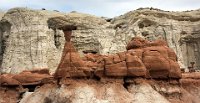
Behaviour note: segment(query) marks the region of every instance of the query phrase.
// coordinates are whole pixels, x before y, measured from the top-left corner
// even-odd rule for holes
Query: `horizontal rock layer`
[[[26,102],[33,103],[100,103],[131,103],[129,102],[136,103],[198,103],[200,97],[199,93],[200,89],[200,80],[187,77],[188,78],[183,78],[179,81],[171,79],[172,80],[156,80],[150,79],[150,80],[142,78],[128,78],[122,79],[118,78],[105,78],[100,80],[90,79],[64,79],[60,81],[60,85],[57,85],[55,80],[51,80],[51,82],[47,82],[47,80],[45,84],[34,84],[38,87],[25,86],[23,88],[4,86],[0,87],[0,94],[1,92],[0,101],[2,103],[18,103],[16,102],[24,103],[28,103]],[[194,74],[186,74],[191,76]],[[42,75],[44,74],[39,74]]]

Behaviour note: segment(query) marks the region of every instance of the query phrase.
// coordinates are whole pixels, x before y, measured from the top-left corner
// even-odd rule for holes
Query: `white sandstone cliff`
[[[63,15],[62,13],[43,10],[32,10],[25,8],[16,8],[8,10],[8,11],[4,16],[1,21],[0,28],[1,26],[1,38],[2,36],[1,44],[2,42],[1,49],[1,53],[3,57],[2,64],[1,68],[2,68],[1,72],[5,73],[18,73],[24,70],[36,69],[43,68],[48,68],[51,70],[55,70],[60,60],[61,55],[63,46],[62,45],[63,43],[60,46],[56,47],[55,42],[55,35],[63,36],[62,32],[58,30],[53,30],[48,28],[47,22],[48,18]],[[63,41],[61,37],[60,43],[61,42],[65,42]]]

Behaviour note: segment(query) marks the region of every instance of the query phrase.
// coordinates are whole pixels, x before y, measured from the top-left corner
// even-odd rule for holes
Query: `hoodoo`
[[[199,66],[194,64],[198,61],[199,56],[195,59],[190,59],[195,61],[191,62],[190,73],[181,72],[182,57],[181,56],[180,47],[177,42],[167,30],[171,30],[173,26],[168,28],[169,24],[160,25],[163,23],[163,19],[176,22],[186,23],[190,18],[192,22],[199,22],[199,17],[188,16],[184,17],[177,14],[167,12],[154,9],[140,9],[106,21],[105,19],[86,14],[74,12],[67,14],[54,13],[57,15],[49,15],[44,9],[41,11],[28,10],[21,8],[17,8],[8,11],[0,22],[0,34],[3,34],[1,53],[3,52],[2,68],[0,74],[0,103],[89,103],[199,103],[200,99],[200,74],[193,69]],[[186,36],[179,42],[189,44],[186,47],[190,55],[188,48],[192,48],[191,51],[198,52],[192,45],[194,37],[196,42],[200,38],[195,34],[190,37]],[[29,34],[27,29],[35,31],[36,35]],[[33,28],[37,24],[45,28],[39,29]],[[16,20],[12,20],[16,15],[20,17]],[[163,32],[161,36],[157,33],[162,31]],[[41,21],[39,19],[45,17],[45,20]],[[43,29],[49,31],[44,33]],[[148,30],[153,32],[144,32]],[[168,38],[167,33],[171,35]],[[14,37],[18,40],[13,40]],[[35,17],[36,14],[40,15]],[[151,28],[158,27],[155,29]]]

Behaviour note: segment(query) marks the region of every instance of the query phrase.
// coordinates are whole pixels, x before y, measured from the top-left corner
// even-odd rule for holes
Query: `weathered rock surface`
[[[190,11],[182,12],[171,12],[150,8],[142,8],[144,9],[140,9],[133,11],[129,12],[121,16],[117,17],[116,17],[111,21],[111,25],[112,23],[116,29],[116,34],[124,35],[126,36],[120,36],[125,38],[115,39],[119,41],[120,40],[124,42],[125,42],[133,36],[139,36],[145,38],[149,40],[155,40],[159,38],[167,41],[169,47],[173,49],[176,53],[178,57],[179,65],[180,63],[181,68],[186,68],[190,65],[191,67],[190,62],[195,62],[195,68],[198,69],[200,64],[200,60],[199,41],[200,34],[199,30],[200,20],[199,10]]]
[[[20,86],[29,85],[38,85],[42,83],[42,81],[46,79],[47,80],[49,80],[54,77],[50,76],[49,71],[46,69],[42,69],[42,70],[26,71],[24,71],[19,74],[6,74],[0,75],[0,85],[3,86],[18,86],[22,85]]]
[[[88,51],[96,52],[102,54],[111,54],[124,51],[126,50],[126,46],[132,37],[139,36],[151,40],[161,39],[166,40],[169,47],[173,49],[176,53],[178,57],[179,65],[183,68],[189,68],[191,62],[195,62],[194,68],[198,69],[200,63],[199,48],[199,31],[200,19],[199,10],[190,11],[184,12],[169,12],[151,8],[141,9],[135,10],[118,17],[113,18],[112,20],[106,21],[105,19],[93,16],[94,15],[85,14],[74,12],[66,14],[58,12],[54,12],[45,10],[32,10],[25,8],[15,8],[8,11],[3,18],[0,24],[1,46],[0,53],[1,51],[1,58],[0,56],[2,67],[1,72],[6,73],[19,73],[24,70],[30,70],[36,68],[49,68],[52,74],[55,70],[59,63],[64,46],[65,42],[63,33],[56,29],[61,29],[65,25],[71,25],[77,28],[71,32],[73,32],[72,41],[74,44],[77,51],[83,55],[83,52]]]
[[[191,85],[185,85],[185,81],[179,82],[175,80],[163,81],[165,80],[148,80],[140,78],[134,79],[125,79],[125,81],[118,79],[110,79],[112,78],[102,81],[98,81],[91,79],[86,80],[84,79],[65,79],[62,84],[59,88],[56,84],[46,84],[40,87],[38,87],[33,91],[27,91],[21,96],[18,94],[20,93],[17,89],[8,87],[4,87],[0,88],[0,93],[4,94],[0,98],[1,103],[15,103],[18,101],[21,103],[78,103],[133,103],[198,103],[200,95],[199,94],[200,89],[199,85],[194,85],[194,81],[187,81],[187,83]]]
[[[1,20],[4,14],[4,12],[0,10],[0,20]]]
[[[64,36],[62,31],[49,29],[47,23],[48,18],[56,16],[64,15],[62,13],[50,11],[42,10],[32,10],[25,8],[13,8],[15,9],[11,9],[5,14],[0,23],[1,43],[1,48],[0,50],[2,58],[1,67],[1,72],[4,73],[19,73],[25,70],[29,70],[43,68],[48,68],[53,72],[54,72],[60,60],[63,48],[64,40],[63,36]],[[58,37],[62,37],[59,40],[59,44],[58,41]]]
[[[16,8],[8,11],[0,22],[1,44],[0,49],[2,61],[1,72],[13,74],[0,74],[0,103],[81,103],[199,103],[200,99],[200,80],[199,73],[184,73],[181,78],[180,68],[177,62],[178,60],[182,67],[189,66],[191,61],[196,63],[195,68],[200,67],[198,66],[199,60],[199,28],[199,11],[183,12],[178,13],[174,12],[167,12],[155,9],[140,9],[115,18],[109,22],[101,18],[90,15],[73,12],[65,15],[59,12],[41,11],[32,10],[24,8]],[[72,33],[72,40],[76,47],[74,47],[69,39],[66,34]],[[58,68],[54,76],[49,74],[48,69],[53,73]],[[136,38],[130,39],[135,36],[139,36],[147,39]],[[57,29],[65,30],[63,33]],[[178,59],[177,57],[174,51],[178,54]],[[168,48],[168,44],[172,49]],[[23,71],[25,70],[33,70],[31,71]],[[163,41],[165,39],[167,43]],[[111,54],[106,56],[105,54]],[[43,70],[43,68],[48,68]]]
[[[110,23],[105,20],[102,18],[91,15],[74,12],[70,13],[65,15],[66,16],[61,16],[50,18],[48,21],[49,27],[53,29],[58,29],[71,28],[68,26],[72,26],[75,27],[73,31],[72,40],[76,48],[79,52],[79,53],[83,54],[84,51],[91,50],[98,53],[102,54],[106,54],[113,53],[113,50],[111,50],[111,48],[114,49],[116,51],[122,50],[122,51],[126,49],[122,48],[124,49],[116,48],[112,48],[113,43],[115,34],[115,30],[112,28],[110,28]]]
[[[199,30],[198,28],[200,24],[200,19],[199,10],[190,11],[184,12],[171,12],[150,8],[146,8],[144,9],[140,9],[130,12],[118,17],[113,18],[110,22],[106,22],[99,18],[92,25],[87,20],[83,22],[85,19],[85,15],[77,17],[81,20],[70,22],[74,16],[64,17],[59,17],[49,20],[53,22],[50,23],[53,28],[60,28],[64,25],[68,24],[77,26],[77,30],[73,30],[73,36],[72,40],[75,44],[75,46],[80,53],[87,50],[91,50],[103,54],[111,54],[119,52],[124,51],[128,42],[130,41],[131,37],[138,36],[145,38],[148,40],[153,40],[162,39],[166,41],[170,48],[174,50],[178,56],[179,65],[183,68],[187,69],[190,65],[190,62],[195,62],[195,69],[199,69],[200,59],[198,47],[199,43]],[[98,27],[94,27],[94,26],[102,23],[106,23],[103,25],[99,25]],[[90,16],[92,21],[95,21],[94,16]],[[76,13],[72,13],[69,15],[79,15]],[[87,27],[80,23],[88,24],[88,27]],[[59,25],[54,25],[56,21]]]
[[[17,103],[18,101],[19,95],[17,90],[15,89],[9,89],[0,87],[0,103]]]
[[[127,44],[128,51],[123,52],[111,55],[101,55],[97,56],[96,54],[86,54],[86,58],[81,58],[77,51],[75,49],[71,40],[72,30],[68,30],[70,31],[64,31],[66,43],[65,44],[61,61],[55,73],[55,77],[58,78],[81,77],[91,77],[94,75],[100,78],[107,76],[110,77],[136,77],[159,78],[177,78],[177,79],[181,78],[181,70],[177,62],[177,57],[174,51],[169,48],[164,40],[159,40],[151,42],[139,37],[133,37],[131,41]],[[66,27],[62,29],[64,30],[66,29],[70,29]],[[102,72],[100,76],[99,74],[99,70]]]

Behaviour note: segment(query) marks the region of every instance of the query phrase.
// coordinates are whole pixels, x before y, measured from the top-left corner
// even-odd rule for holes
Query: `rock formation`
[[[83,22],[89,15],[82,14],[82,16],[78,13],[68,13],[67,19],[63,17],[58,17],[51,21],[59,23],[56,26],[57,27],[67,24],[74,24],[81,29],[73,30],[73,35],[72,40],[79,53],[83,53],[83,52],[88,50],[96,52],[102,54],[111,54],[124,51],[128,42],[129,42],[131,37],[138,36],[146,39],[151,41],[153,40],[162,39],[166,41],[170,48],[174,50],[178,56],[179,65],[183,68],[186,69],[191,66],[191,62],[195,62],[195,68],[198,69],[199,67],[199,53],[198,48],[199,42],[199,30],[198,28],[200,24],[199,20],[200,20],[199,10],[190,11],[182,12],[173,12],[163,11],[158,9],[148,8],[143,8],[136,10],[114,18],[106,22],[102,19],[98,18],[98,20],[94,20],[94,16],[90,15],[91,21],[94,25],[87,21]],[[79,21],[74,21],[74,17],[79,18]],[[89,26],[85,26],[84,23],[88,25]],[[60,21],[59,18],[63,18]],[[99,24],[105,24],[103,25],[97,25]],[[98,27],[94,27],[95,24]],[[52,27],[56,27],[55,26],[51,25]]]
[[[13,76],[12,81],[17,79],[22,83],[22,87],[18,87],[14,85],[1,85],[0,90],[1,95],[0,100],[1,103],[28,103],[26,102],[33,103],[100,103],[131,103],[129,102],[136,103],[198,103],[200,97],[199,92],[200,90],[199,85],[200,87],[199,73],[191,74],[183,74],[183,78],[178,81],[172,79],[170,80],[162,80],[139,78],[128,78],[124,79],[116,78],[109,78],[101,80],[78,78],[80,79],[73,79],[67,78],[62,81],[61,86],[56,85],[56,80],[49,81],[49,76],[43,76],[47,74],[36,72],[32,73],[27,71],[21,74],[17,74]],[[37,77],[37,79],[26,79],[26,77],[30,78],[31,77]],[[39,83],[42,77],[44,82]],[[30,82],[34,82],[34,84],[30,84]],[[20,76],[22,78],[15,78]],[[28,75],[24,76],[27,72]],[[44,80],[46,78],[48,80]],[[25,83],[29,82],[29,84]],[[11,79],[12,78],[6,78]]]
[[[199,91],[200,93],[200,73],[182,73],[178,62],[179,59],[173,49],[169,48],[170,44],[161,38],[156,40],[151,40],[138,37],[134,37],[128,41],[127,39],[119,38],[119,35],[113,35],[118,33],[123,30],[123,26],[119,25],[115,28],[116,24],[110,24],[101,18],[97,18],[90,15],[71,13],[64,15],[59,14],[57,18],[50,15],[48,21],[43,23],[47,23],[54,33],[53,36],[45,35],[46,38],[41,42],[37,41],[32,43],[50,44],[54,41],[55,50],[50,49],[50,55],[46,54],[47,57],[43,60],[49,60],[49,58],[53,58],[52,62],[55,63],[49,65],[45,62],[38,63],[39,60],[32,59],[25,61],[18,61],[14,62],[12,59],[21,59],[17,56],[23,52],[31,55],[27,56],[32,58],[32,45],[35,51],[35,44],[31,44],[29,49],[25,48],[21,49],[21,43],[15,44],[18,41],[10,41],[15,37],[20,40],[24,40],[24,46],[27,45],[24,38],[32,39],[32,34],[26,37],[24,31],[21,31],[17,27],[23,28],[25,26],[21,24],[17,25],[13,19],[8,19],[8,14],[14,16],[17,10],[21,16],[26,15],[27,10],[17,8],[9,11],[0,22],[1,32],[4,38],[2,40],[3,45],[1,49],[3,53],[3,58],[2,67],[5,66],[2,70],[5,74],[0,74],[0,103],[198,103],[200,99]],[[32,67],[23,69],[29,64],[20,64],[22,68],[17,67],[16,63],[29,63],[31,61]],[[50,48],[44,45],[45,48],[37,48],[34,56],[38,56],[39,50],[47,50]],[[5,68],[6,63],[18,68],[15,69]],[[113,37],[110,44],[106,46],[108,37]],[[58,29],[64,30],[61,36],[54,32],[60,31]],[[8,59],[7,56],[12,51],[16,51]],[[91,45],[97,40],[98,42],[92,49]],[[102,36],[95,37],[92,42],[91,38],[97,34]],[[56,67],[54,75],[50,74],[49,69],[53,72]],[[34,27],[34,23],[31,24],[26,26]],[[115,31],[108,36],[104,36],[113,31]],[[48,41],[47,37],[53,39],[53,40]],[[64,38],[62,42],[58,38]],[[50,56],[52,55],[58,56],[55,58]],[[81,41],[83,45],[76,45],[76,43],[81,44]],[[13,62],[9,63],[7,60],[11,60]],[[58,46],[58,44],[63,45],[63,47]],[[45,11],[41,11],[38,13],[47,12]],[[181,20],[182,17],[175,20]],[[41,40],[42,36],[37,38]],[[26,50],[30,50],[30,52],[25,52]],[[91,21],[87,19],[91,17]],[[11,31],[15,29],[19,31]],[[4,36],[8,36],[5,40]],[[117,50],[117,46],[121,48]],[[119,50],[121,52],[114,53]],[[45,18],[48,15],[44,14]],[[196,17],[194,20],[198,20]],[[112,22],[116,22],[114,19]],[[99,40],[103,40],[100,43]],[[149,25],[148,23],[144,25]],[[115,43],[115,45],[110,45]],[[50,67],[54,65],[51,69]]]
[[[147,74],[150,78],[181,78],[181,73],[180,68],[177,62],[177,58],[175,53],[174,52],[174,51],[167,47],[167,43],[163,40],[159,40],[152,42],[150,42],[144,39],[138,37],[132,38],[132,40],[128,43],[127,47],[126,47],[128,51],[106,56],[107,55],[102,55],[102,59],[101,59],[96,63],[96,59],[100,59],[95,57],[94,55],[93,58],[94,62],[90,60],[86,58],[86,60],[87,61],[83,61],[78,53],[71,42],[72,30],[76,30],[80,24],[80,23],[84,23],[84,25],[91,25],[90,24],[90,22],[85,21],[79,22],[84,19],[83,17],[79,18],[80,21],[77,22],[69,22],[71,17],[66,16],[64,19],[64,17],[60,17],[50,18],[48,22],[51,28],[56,29],[61,29],[64,31],[66,43],[63,51],[63,55],[61,61],[55,74],[57,78],[76,77],[84,77],[92,75],[94,75],[98,76],[98,72],[95,72],[99,69],[101,70],[103,74],[101,75],[105,76],[118,77],[123,77],[127,76],[132,77],[146,77]],[[88,62],[87,60],[90,62],[91,66],[87,67]],[[93,54],[89,54],[91,55],[87,55],[92,57]],[[90,28],[85,26],[85,29]],[[91,67],[94,69],[92,71]],[[98,68],[101,67],[103,68]]]
[[[62,13],[43,10],[40,11],[32,10],[24,8],[15,8],[8,10],[8,11],[3,17],[0,23],[1,45],[1,50],[0,48],[1,56],[1,72],[4,73],[19,73],[25,70],[30,70],[48,68],[52,72],[54,72],[60,60],[63,48],[64,43],[63,32],[56,30],[49,29],[47,23],[48,18],[56,16],[64,15]]]
[[[65,42],[64,34],[58,29],[64,25],[73,25],[77,27],[76,30],[72,30],[72,41],[78,52],[83,56],[84,52],[93,52],[104,55],[107,54],[113,54],[118,52],[122,52],[126,50],[126,46],[132,37],[138,36],[146,39],[151,41],[159,39],[162,39],[166,41],[170,48],[174,50],[178,57],[178,61],[181,68],[188,69],[186,68],[191,67],[191,63],[195,63],[193,68],[198,69],[200,63],[199,48],[199,30],[198,28],[200,24],[199,22],[200,18],[199,14],[199,10],[180,12],[173,12],[163,11],[158,9],[148,8],[142,8],[108,20],[106,19],[87,14],[77,13],[79,12],[73,12],[66,14],[60,12],[44,10],[32,10],[25,8],[14,8],[9,10],[3,17],[0,24],[0,33],[1,37],[0,50],[1,54],[0,58],[1,70],[2,73],[19,73],[25,70],[31,70],[38,69],[49,68],[50,72],[54,73],[60,61]],[[54,17],[54,19],[52,19],[47,23],[48,19]]]
[[[198,69],[199,67],[200,62],[199,49],[199,39],[200,35],[199,31],[200,19],[199,10],[180,12],[175,12],[163,11],[158,9],[150,8],[142,8],[137,10],[129,12],[125,14],[118,17],[113,18],[111,22],[117,30],[116,34],[120,34],[125,35],[124,38],[128,39],[133,36],[138,36],[151,40],[162,39],[168,42],[169,47],[173,49],[176,53],[177,54],[179,63],[181,67],[186,69],[190,66],[191,66],[190,62],[195,62],[195,68]]]
[[[198,103],[200,95],[198,95],[200,80],[199,73],[192,73],[194,74],[187,73],[183,74],[183,78],[181,79],[181,75],[180,68],[177,62],[177,58],[175,52],[167,47],[166,41],[160,40],[150,42],[144,39],[137,37],[132,38],[126,47],[128,51],[107,56],[88,53],[84,58],[81,58],[70,41],[72,28],[65,27],[64,32],[66,41],[62,56],[62,58],[54,76],[55,80],[49,73],[48,69],[28,71],[21,72],[20,74],[6,74],[0,75],[0,94],[1,92],[0,102],[5,103],[14,103],[18,102],[23,103],[86,103],[99,103],[97,102],[106,103],[127,103],[131,102],[136,103]],[[92,72],[97,77],[89,77],[92,79],[83,79],[87,76],[91,76]],[[188,86],[195,87],[196,91],[192,88],[188,88]],[[90,75],[87,75],[88,72],[91,72]],[[58,78],[62,78],[62,80],[58,80]],[[97,79],[98,75],[100,79]],[[153,78],[153,80],[148,78]]]
[[[49,79],[53,77],[51,75],[50,77],[49,70],[47,69],[43,69],[41,70],[25,71],[24,71],[19,74],[13,75],[15,74],[4,74],[0,76],[0,80],[1,80],[0,82],[1,86],[18,86],[33,85],[37,85],[41,84],[44,79]]]

